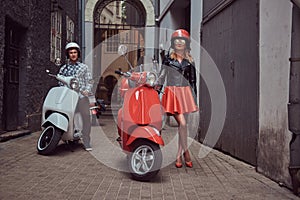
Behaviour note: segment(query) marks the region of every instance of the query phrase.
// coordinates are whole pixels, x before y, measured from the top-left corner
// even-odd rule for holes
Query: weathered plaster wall
[[[289,142],[292,134],[288,131],[288,117],[287,109],[289,86],[289,59],[290,55],[292,3],[288,0],[275,0],[271,1],[267,0],[260,0],[260,39],[259,43],[260,59],[260,82],[259,115],[259,135],[257,156],[258,162],[257,170],[275,180],[289,184],[288,163],[289,165]]]

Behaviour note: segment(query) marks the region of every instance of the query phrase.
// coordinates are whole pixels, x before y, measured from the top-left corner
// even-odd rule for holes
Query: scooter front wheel
[[[147,181],[151,179],[159,172],[162,162],[162,154],[159,145],[148,140],[142,139],[136,141],[133,145],[133,150],[129,157],[128,162],[130,172],[133,178],[133,179],[141,181]]]
[[[53,153],[58,143],[61,138],[62,134],[62,130],[59,129],[52,125],[48,126],[42,131],[42,132],[38,140],[37,145],[37,149],[39,154],[46,155]]]

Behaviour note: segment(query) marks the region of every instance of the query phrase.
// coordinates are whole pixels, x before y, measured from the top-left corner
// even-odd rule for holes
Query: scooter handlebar
[[[121,71],[117,70],[116,70],[115,69],[115,73],[121,75],[125,74]]]
[[[124,72],[117,70],[115,70],[115,73],[126,77],[131,77],[131,73],[127,72],[124,73]]]

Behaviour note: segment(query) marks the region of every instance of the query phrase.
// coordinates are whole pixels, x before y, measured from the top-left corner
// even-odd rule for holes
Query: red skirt
[[[167,113],[172,114],[183,114],[198,111],[198,108],[194,100],[190,86],[181,87],[177,86],[167,86],[164,91],[164,93],[162,99],[162,105]]]

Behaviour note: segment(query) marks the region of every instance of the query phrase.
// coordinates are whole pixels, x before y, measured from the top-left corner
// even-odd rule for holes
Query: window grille
[[[71,42],[74,41],[74,23],[72,19],[70,17],[66,16],[66,21],[67,25],[66,23],[67,31],[67,42]]]
[[[52,12],[51,15],[51,41],[50,61],[55,62],[55,59],[61,57],[61,47],[62,35],[61,31],[62,27],[62,15],[60,11],[58,10],[59,11]]]
[[[106,52],[112,53],[116,53],[118,51],[119,41],[119,37],[118,30],[114,29],[108,29],[106,33],[107,33],[107,41]]]

